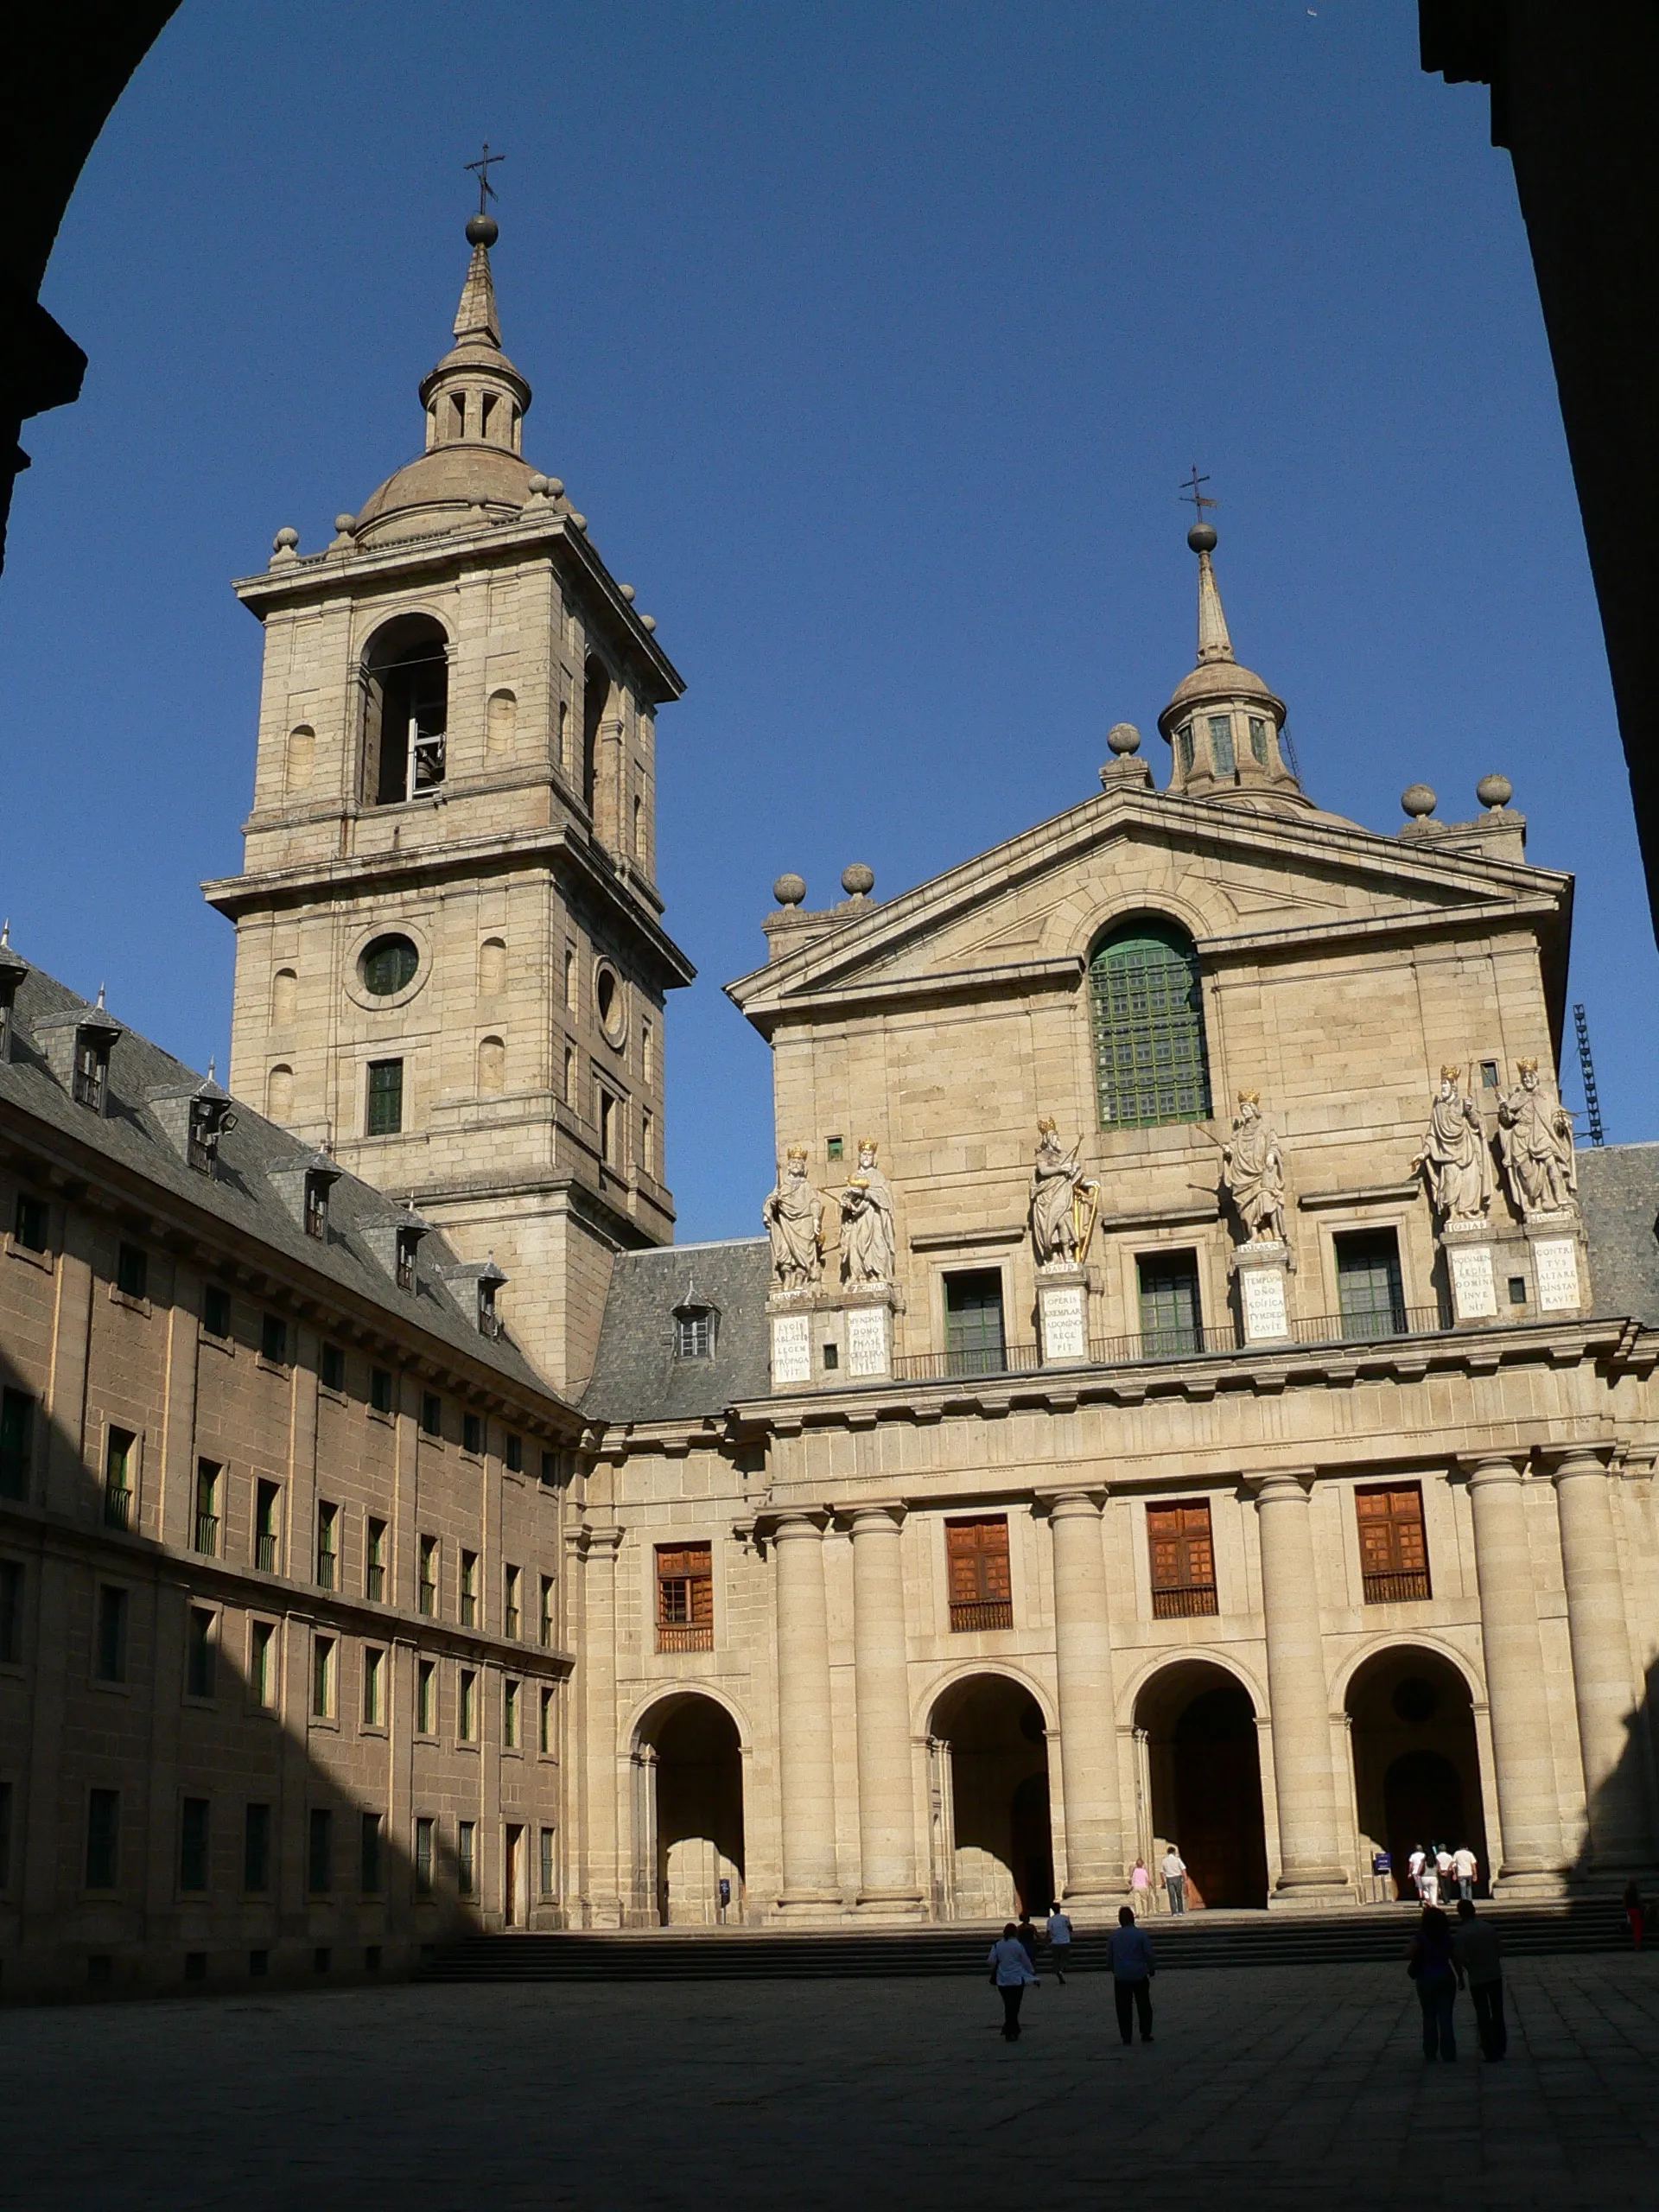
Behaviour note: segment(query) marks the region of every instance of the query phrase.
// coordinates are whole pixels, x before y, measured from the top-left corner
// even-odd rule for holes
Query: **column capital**
[[[1241,1478],[1243,1484],[1260,1502],[1270,1497],[1307,1497],[1319,1474],[1317,1467],[1305,1465],[1244,1472]]]
[[[1488,1452],[1460,1455],[1455,1464],[1471,1488],[1493,1483],[1510,1482],[1517,1484],[1521,1482],[1527,1455],[1524,1452]]]
[[[1616,1446],[1611,1441],[1540,1446],[1535,1457],[1552,1481],[1559,1484],[1563,1478],[1585,1475],[1608,1473]]]
[[[896,1532],[902,1524],[909,1509],[902,1500],[861,1501],[844,1509],[842,1516],[855,1541],[862,1534],[875,1532]]]
[[[1076,1518],[1086,1516],[1099,1517],[1109,1492],[1109,1486],[1103,1482],[1058,1487],[1039,1487],[1033,1494],[1037,1505],[1046,1508],[1050,1520]]]
[[[590,1560],[601,1560],[619,1551],[626,1532],[620,1527],[613,1526],[602,1528],[584,1525],[569,1533],[566,1541],[580,1560],[585,1563]]]
[[[831,1516],[830,1509],[814,1505],[777,1508],[756,1516],[757,1532],[769,1535],[773,1543],[810,1537],[820,1540]]]

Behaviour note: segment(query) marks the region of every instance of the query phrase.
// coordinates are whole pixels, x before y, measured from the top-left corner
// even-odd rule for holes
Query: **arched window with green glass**
[[[1174,923],[1143,916],[1103,937],[1091,956],[1088,976],[1098,1110],[1102,1128],[1142,1127],[1200,1120],[1211,1113],[1199,968],[1192,940]]]

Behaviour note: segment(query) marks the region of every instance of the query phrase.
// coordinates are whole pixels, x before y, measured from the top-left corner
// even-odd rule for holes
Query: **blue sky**
[[[1579,873],[1572,995],[1587,1001],[1610,1136],[1659,1135],[1651,1005],[1656,969],[1588,569],[1509,161],[1488,146],[1485,94],[1420,74],[1412,0],[1164,0],[1164,4],[498,5],[186,0],[95,148],[54,254],[44,298],[92,357],[81,404],[30,424],[0,600],[0,899],[19,949],[199,1065],[226,1050],[232,938],[195,885],[235,868],[251,785],[260,633],[226,588],[290,522],[308,548],[421,442],[416,383],[448,341],[479,142],[503,148],[496,272],[507,348],[536,388],[525,453],[566,482],[613,572],[633,581],[689,690],[661,719],[659,854],[670,925],[701,970],[669,1015],[669,1165],[684,1238],[747,1231],[772,1173],[767,1057],[719,990],[760,960],[772,878],[798,868],[818,904],[856,858],[890,894],[1089,794],[1112,721],[1136,721],[1162,779],[1155,715],[1192,658],[1192,577],[1177,483],[1196,459],[1218,499],[1219,571],[1237,652],[1284,695],[1307,785],[1324,805],[1391,830],[1403,785],[1425,778],[1458,819],[1489,767],[1510,774],[1535,860]]]

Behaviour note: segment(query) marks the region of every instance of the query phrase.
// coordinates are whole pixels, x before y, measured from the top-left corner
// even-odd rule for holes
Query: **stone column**
[[[1520,1468],[1512,1459],[1489,1456],[1475,1463],[1469,1476],[1487,1691],[1503,1847],[1499,1877],[1507,1888],[1555,1887],[1559,1876],[1561,1849],[1558,1802],[1542,1656]]]
[[[1339,1853],[1327,1684],[1311,1523],[1309,1473],[1288,1471],[1262,1477],[1256,1485],[1273,1752],[1281,1867],[1275,1890],[1282,1904],[1313,1903],[1349,1891]]]
[[[900,1536],[903,1507],[877,1504],[857,1508],[851,1516],[854,1573],[855,1691],[861,1870],[858,1904],[876,1911],[919,1913],[922,1899],[916,1876],[913,1789]]]
[[[1099,1492],[1061,1494],[1052,1501],[1050,1518],[1053,1551],[1057,1671],[1068,1900],[1122,1897],[1127,1887]]]
[[[1563,1452],[1554,1468],[1575,1699],[1593,1866],[1599,1871],[1628,1870],[1652,1864],[1652,1836],[1639,1712],[1607,1470],[1601,1457],[1588,1450]]]
[[[782,1516],[774,1532],[779,1734],[779,1745],[783,1857],[782,1909],[810,1913],[841,1905],[836,1847],[834,1768],[822,1516],[799,1510]]]
[[[622,1924],[621,1873],[619,1854],[619,1750],[616,1741],[616,1576],[623,1532],[615,1527],[585,1527],[580,1538],[583,1572],[583,1612],[585,1677],[583,1763],[588,1771],[582,1890],[588,1926],[611,1928]]]

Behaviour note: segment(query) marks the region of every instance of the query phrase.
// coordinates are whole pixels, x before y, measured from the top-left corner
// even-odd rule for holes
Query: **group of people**
[[[1174,1842],[1169,1844],[1159,1866],[1159,1873],[1167,1897],[1168,1909],[1172,1914],[1183,1914],[1187,1910],[1186,1885],[1188,1870]],[[1134,1904],[1142,1916],[1154,1910],[1154,1895],[1151,1875],[1142,1857],[1137,1856],[1129,1879]]]
[[[1495,1926],[1478,1918],[1472,1899],[1465,1893],[1459,1898],[1455,1926],[1437,1903],[1424,1905],[1420,1929],[1408,1950],[1407,1971],[1416,1985],[1422,2017],[1423,2052],[1426,2061],[1454,2062],[1457,2056],[1453,2016],[1456,1996],[1466,1986],[1472,2001],[1481,2054],[1488,2061],[1502,2060],[1507,2050],[1500,1946]]]
[[[1408,1858],[1408,1878],[1422,1905],[1437,1908],[1454,1897],[1460,1904],[1472,1902],[1479,1866],[1476,1853],[1465,1843],[1453,1849],[1443,1842],[1414,1846]]]
[[[1012,2043],[1020,2037],[1020,2012],[1026,1988],[1038,1984],[1037,1961],[1039,1941],[1046,1941],[1055,1978],[1064,1985],[1072,1938],[1071,1921],[1057,1902],[1051,1904],[1042,1937],[1027,1912],[1017,1924],[1010,1921],[988,1954],[991,1982],[997,1987],[1003,2006],[1002,2037]],[[1153,2041],[1149,1981],[1154,1971],[1150,1940],[1137,1924],[1134,1910],[1126,1905],[1119,1910],[1119,1925],[1109,1940],[1109,1955],[1113,1977],[1116,2013],[1122,2043],[1130,2044],[1134,2020],[1138,2013],[1141,2041]]]

